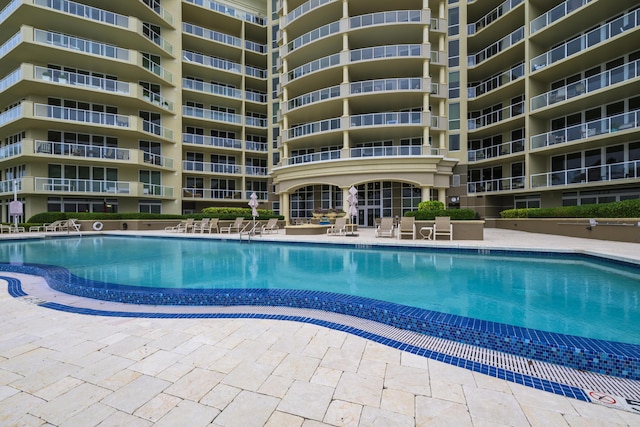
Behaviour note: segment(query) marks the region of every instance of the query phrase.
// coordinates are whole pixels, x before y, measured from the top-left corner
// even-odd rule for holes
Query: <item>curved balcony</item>
[[[288,81],[290,82],[294,80],[317,71],[331,67],[339,66],[341,62],[341,54],[332,54],[305,64],[294,69],[288,73]]]
[[[467,65],[470,67],[474,67],[482,63],[488,59],[504,51],[524,39],[524,27],[520,27],[505,37],[479,52],[467,56]]]
[[[516,80],[518,80],[524,77],[525,69],[524,63],[521,63],[498,75],[485,80],[479,83],[470,83],[467,90],[468,98],[471,99],[478,97],[504,86]]]
[[[183,171],[194,172],[212,173],[223,174],[228,174],[237,175],[242,173],[242,168],[240,165],[221,163],[214,163],[195,161],[183,160],[182,165]]]
[[[242,124],[242,116],[237,114],[217,111],[194,107],[186,106],[183,105],[183,115],[187,117],[191,117],[195,118],[222,122],[240,125]]]
[[[92,180],[84,179],[47,178],[47,177],[34,177],[34,190],[37,192],[44,192],[49,193],[53,192],[76,193],[84,193],[119,194],[126,195],[131,194],[132,183],[127,181]]]
[[[341,128],[341,118],[333,118],[316,122],[303,124],[294,126],[287,130],[287,135],[289,139],[297,138],[314,134],[338,130],[342,129]]]
[[[409,156],[419,156],[423,155],[423,146],[382,146],[378,147],[366,147],[350,148],[350,158],[375,157],[386,157]]]
[[[206,67],[227,71],[235,73],[241,73],[242,68],[241,64],[231,61],[220,58],[214,57],[209,56],[194,52],[183,50],[182,54],[183,58],[187,63],[190,62],[202,65]]]
[[[39,43],[76,51],[122,61],[130,61],[129,50],[112,45],[91,40],[67,35],[55,32],[42,30],[38,29],[34,29],[34,41]]]
[[[468,131],[477,130],[513,118],[523,115],[525,111],[525,106],[524,102],[520,102],[483,115],[477,117],[468,119]]]
[[[356,115],[350,116],[350,127],[353,128],[373,126],[402,125],[423,125],[423,112],[386,112],[382,113],[376,113]]]
[[[192,24],[188,23],[183,23],[182,28],[183,32],[188,34],[231,46],[241,48],[242,46],[242,40],[237,37],[220,32],[212,30]]]
[[[545,133],[532,136],[530,139],[530,145],[531,149],[543,148],[554,145],[586,139],[602,135],[612,134],[621,131],[636,129],[640,128],[640,110],[637,110],[620,114],[606,118],[592,121]]]
[[[468,24],[467,28],[467,32],[469,36],[471,36],[480,31],[491,24],[523,2],[523,0],[506,0],[500,5],[485,15],[480,19],[474,23]]]
[[[410,57],[421,57],[423,54],[422,44],[404,44],[402,45],[396,45],[376,46],[353,50],[350,51],[350,61],[355,62],[379,59],[387,58]]]
[[[530,24],[530,34],[533,34],[551,24],[559,20],[565,16],[582,7],[593,0],[566,0],[565,2],[553,8],[542,15],[532,20]]]
[[[312,42],[331,35],[336,34],[340,32],[340,22],[333,22],[320,27],[314,29],[295,39],[287,44],[286,48],[286,52],[283,52],[283,54],[288,54],[303,46]]]
[[[130,116],[110,113],[72,108],[42,104],[34,104],[34,116],[62,120],[92,124],[130,128],[131,126]]]
[[[289,24],[304,15],[313,10],[326,4],[331,3],[338,0],[309,0],[287,14],[285,18],[283,27]]]
[[[234,149],[242,149],[242,141],[238,139],[216,137],[200,135],[193,134],[183,133],[182,142],[185,144],[197,145],[213,147],[219,148]]]
[[[187,89],[204,93],[209,94],[217,95],[226,97],[238,99],[242,99],[242,91],[238,89],[219,84],[211,83],[207,83],[191,79],[183,78],[182,83],[183,89]]]
[[[221,3],[211,0],[182,0],[185,2],[204,7],[224,15],[230,16],[250,23],[262,26],[266,26],[266,18],[262,16],[249,12]]]
[[[422,91],[423,87],[423,78],[393,78],[391,79],[379,79],[355,82],[350,84],[350,95],[356,95],[374,92],[403,91]]]
[[[116,80],[102,78],[76,73],[41,67],[39,66],[34,66],[34,79],[45,81],[50,81],[68,85],[120,94],[130,94],[130,87],[129,83]]]
[[[496,179],[481,181],[467,182],[467,190],[468,194],[474,194],[491,192],[502,191],[519,190],[524,188],[526,177],[522,176],[518,177],[513,177]]]
[[[417,23],[426,24],[431,22],[430,10],[390,10],[392,11],[379,12],[356,16],[349,18],[349,27],[351,30],[371,26],[400,23]]]
[[[473,162],[496,158],[517,153],[524,152],[525,142],[524,138],[517,140],[507,142],[497,145],[480,149],[472,150],[468,150],[468,161]]]
[[[34,0],[34,4],[40,6],[62,12],[103,23],[125,28],[129,28],[129,18],[126,16],[105,10],[67,0],[60,0],[56,1],[46,0]]]
[[[282,161],[283,166],[300,164],[332,160],[336,160],[341,158],[341,150],[333,150],[331,151],[324,151],[320,152],[301,155],[293,156],[288,158],[284,158]]]
[[[559,186],[578,185],[587,185],[597,183],[604,183],[624,179],[635,179],[640,178],[640,160],[634,160],[636,161],[622,162],[558,171],[530,175],[531,188],[539,188]]]

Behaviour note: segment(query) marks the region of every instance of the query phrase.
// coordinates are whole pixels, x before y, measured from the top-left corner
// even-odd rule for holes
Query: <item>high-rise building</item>
[[[636,42],[640,20],[639,2],[627,0],[473,0],[404,0],[396,2],[377,0],[124,0],[0,0],[0,199],[3,221],[9,221],[9,204],[16,195],[25,205],[24,219],[42,211],[190,213],[208,206],[245,206],[254,191],[263,205],[293,219],[310,217],[313,209],[345,209],[350,186],[358,188],[359,225],[372,225],[378,217],[402,215],[422,201],[437,199],[451,208],[470,207],[489,218],[505,208],[583,204],[640,197],[640,51]]]

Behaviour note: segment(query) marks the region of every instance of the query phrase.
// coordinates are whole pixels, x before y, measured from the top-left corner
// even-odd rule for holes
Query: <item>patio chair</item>
[[[278,233],[279,229],[278,222],[278,218],[270,218],[266,224],[262,226],[262,234],[269,233]]]
[[[11,233],[12,231],[12,227],[9,225],[4,224],[0,224],[0,233],[6,233],[4,232]]]
[[[244,217],[237,217],[234,221],[234,222],[227,226],[220,227],[220,232],[227,232],[229,235],[232,231],[236,232],[240,232],[242,228]]]
[[[44,224],[44,230],[42,231],[49,232],[63,231],[66,223],[68,221],[64,220],[53,221],[55,222],[48,224]]]
[[[327,230],[327,235],[346,235],[346,229],[347,217],[338,217],[340,218],[336,218],[334,224],[330,226]]]
[[[435,241],[439,235],[444,236],[449,236],[449,240],[453,240],[453,226],[450,222],[450,217],[435,217],[434,230],[433,236]]]
[[[199,221],[195,221],[191,230],[194,233],[198,232],[203,233],[204,229],[208,228],[210,219],[208,218],[203,218],[203,219]]]
[[[70,231],[80,232],[80,229],[81,225],[76,222],[78,220],[76,219],[68,219],[65,228]]]
[[[414,240],[416,239],[416,235],[415,218],[413,217],[402,217],[401,219],[400,226],[398,232],[398,239],[402,239],[404,235],[405,236],[411,236],[411,239]]]
[[[175,231],[182,233],[186,233],[192,230],[194,226],[194,218],[188,218],[187,220],[182,223],[179,224],[177,230]]]
[[[393,218],[389,217],[382,217],[379,224],[375,231],[375,237],[393,237],[394,233],[394,222]]]

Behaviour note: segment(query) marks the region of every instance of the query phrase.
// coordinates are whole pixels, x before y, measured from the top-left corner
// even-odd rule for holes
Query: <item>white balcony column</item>
[[[430,201],[430,187],[428,186],[421,186],[421,199],[423,202],[426,201]]]
[[[447,204],[446,195],[446,190],[445,188],[442,188],[438,189],[438,201],[442,202],[446,208]]]
[[[342,201],[342,209],[347,213],[347,217],[349,217],[348,213],[349,211],[349,205],[348,198],[350,194],[349,192],[350,186],[342,189],[343,194]],[[348,219],[351,220],[351,218]]]
[[[284,216],[285,220],[285,221],[290,222],[290,198],[288,193],[285,192],[280,194],[280,214]]]
[[[349,16],[349,0],[342,0],[342,5],[343,13],[342,17],[344,18],[348,18]]]

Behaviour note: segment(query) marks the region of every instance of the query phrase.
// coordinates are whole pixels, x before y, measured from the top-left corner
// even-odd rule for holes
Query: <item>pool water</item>
[[[609,263],[591,257],[565,256],[536,256],[532,254],[484,255],[476,253],[405,248],[358,248],[353,246],[280,243],[244,243],[212,240],[98,236],[79,238],[49,239],[4,242],[0,244],[0,262],[45,264],[64,267],[79,277],[118,285],[157,288],[222,289],[290,289],[324,291],[376,299],[434,311],[564,334],[635,344],[640,344],[640,269],[619,264]]]

